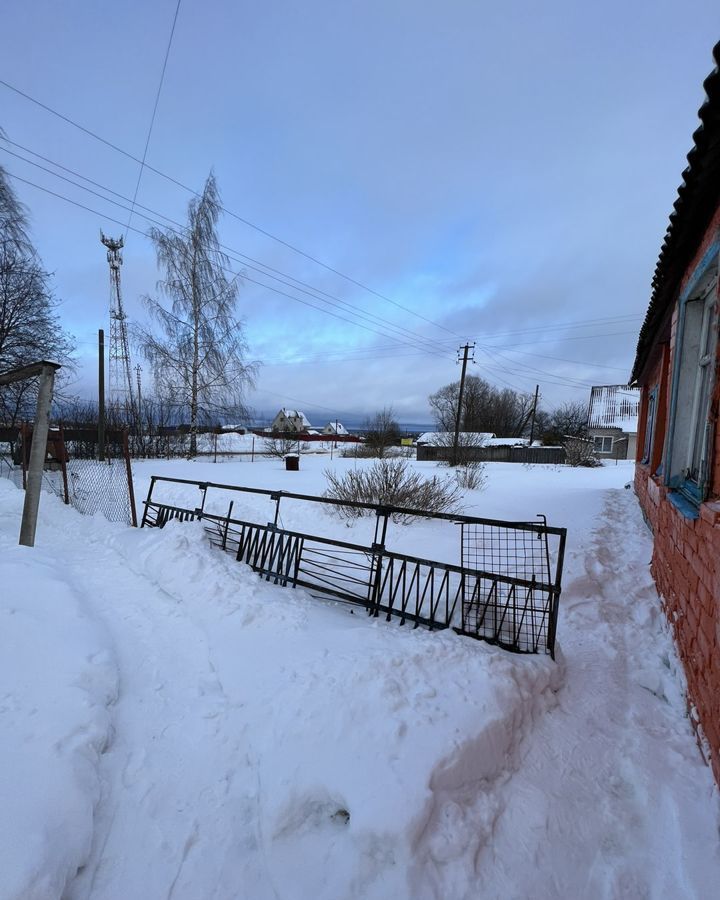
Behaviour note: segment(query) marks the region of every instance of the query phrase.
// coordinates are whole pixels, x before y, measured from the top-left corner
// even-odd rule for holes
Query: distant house
[[[453,447],[454,432],[426,432],[417,437],[416,444],[420,446]],[[459,442],[461,446],[485,446],[488,441],[495,438],[494,433],[459,432]]]
[[[588,417],[588,436],[593,441],[595,450],[598,456],[614,459],[634,459],[636,450],[640,390],[619,384],[592,387]]]
[[[310,431],[312,427],[308,419],[302,411],[282,408],[278,413],[271,424],[270,429],[273,432],[292,433],[302,433]]]
[[[329,421],[322,430],[322,433],[328,435],[347,436],[349,433],[342,423],[335,421]]]
[[[634,489],[653,535],[652,571],[686,671],[690,719],[698,730],[708,760],[720,784],[720,347],[718,338],[720,246],[720,42],[713,50],[716,68],[704,83],[707,99],[699,112],[702,125],[694,132],[695,145],[690,154],[656,266],[649,306],[639,337],[631,381],[642,390]]]
[[[530,446],[530,439],[515,437],[497,437],[492,433],[460,432],[459,439],[462,459],[480,462],[502,462],[560,464],[565,461],[565,450],[559,447]],[[452,455],[454,432],[426,432],[417,438],[417,460],[422,461],[448,461]]]

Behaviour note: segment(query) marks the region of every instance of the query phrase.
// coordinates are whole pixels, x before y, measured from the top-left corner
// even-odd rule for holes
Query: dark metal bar
[[[459,523],[482,524],[515,529],[538,533],[544,533],[560,535],[566,533],[566,529],[550,526],[544,526],[536,522],[495,520],[450,513],[430,513],[426,511],[403,507],[383,506],[383,514],[392,515],[405,515],[419,518],[444,520]],[[292,499],[343,507],[378,510],[378,504],[355,501],[346,501],[297,493],[210,482],[202,482],[209,488],[228,490],[267,496],[273,499]],[[186,484],[198,487],[200,483],[196,481],[165,476],[156,476],[157,480],[168,483]]]
[[[67,473],[67,455],[64,438],[64,430],[63,423],[59,422],[59,434],[61,447],[60,451],[63,486],[64,501],[65,505],[69,505],[70,503],[68,482]]]

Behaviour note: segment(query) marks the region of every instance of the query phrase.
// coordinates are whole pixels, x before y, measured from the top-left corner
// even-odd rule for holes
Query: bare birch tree
[[[140,331],[140,345],[152,367],[157,395],[176,406],[178,417],[186,418],[190,426],[190,455],[197,453],[197,431],[200,425],[216,424],[222,416],[246,417],[245,395],[254,378],[254,366],[246,360],[247,348],[243,325],[236,315],[239,276],[228,277],[229,261],[221,249],[217,233],[217,226],[221,205],[215,177],[210,173],[201,196],[189,203],[187,228],[183,231],[155,228],[148,233],[155,246],[158,264],[165,277],[157,284],[159,293],[168,305],[155,298],[145,296],[144,303],[160,332]]]

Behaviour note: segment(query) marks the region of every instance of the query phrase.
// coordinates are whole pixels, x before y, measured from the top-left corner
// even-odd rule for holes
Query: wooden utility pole
[[[462,406],[467,365],[470,353],[475,349],[475,343],[471,344],[467,344],[459,348],[458,354],[462,353],[462,369],[459,390],[458,405],[457,409],[451,463],[454,467],[458,462],[458,454],[459,436],[462,413]],[[474,362],[474,359],[469,360]]]
[[[534,435],[536,416],[539,393],[539,385],[536,385],[532,414],[531,424],[530,441],[530,445],[531,447],[534,439]]]
[[[98,457],[101,462],[105,459],[105,360],[104,337],[104,329],[98,329],[98,398],[99,402],[98,413]]]

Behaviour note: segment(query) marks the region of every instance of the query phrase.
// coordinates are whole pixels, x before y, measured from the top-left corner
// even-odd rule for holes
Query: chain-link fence
[[[111,522],[122,522],[137,525],[127,434],[119,431],[110,431],[106,439],[104,460],[98,460],[97,431],[89,429],[69,429],[64,432],[62,428],[51,430],[42,482],[43,489],[52,493],[85,515],[100,513]],[[8,479],[21,489],[25,486],[25,474],[33,430],[27,426],[21,426],[10,444],[0,446],[0,476]]]

